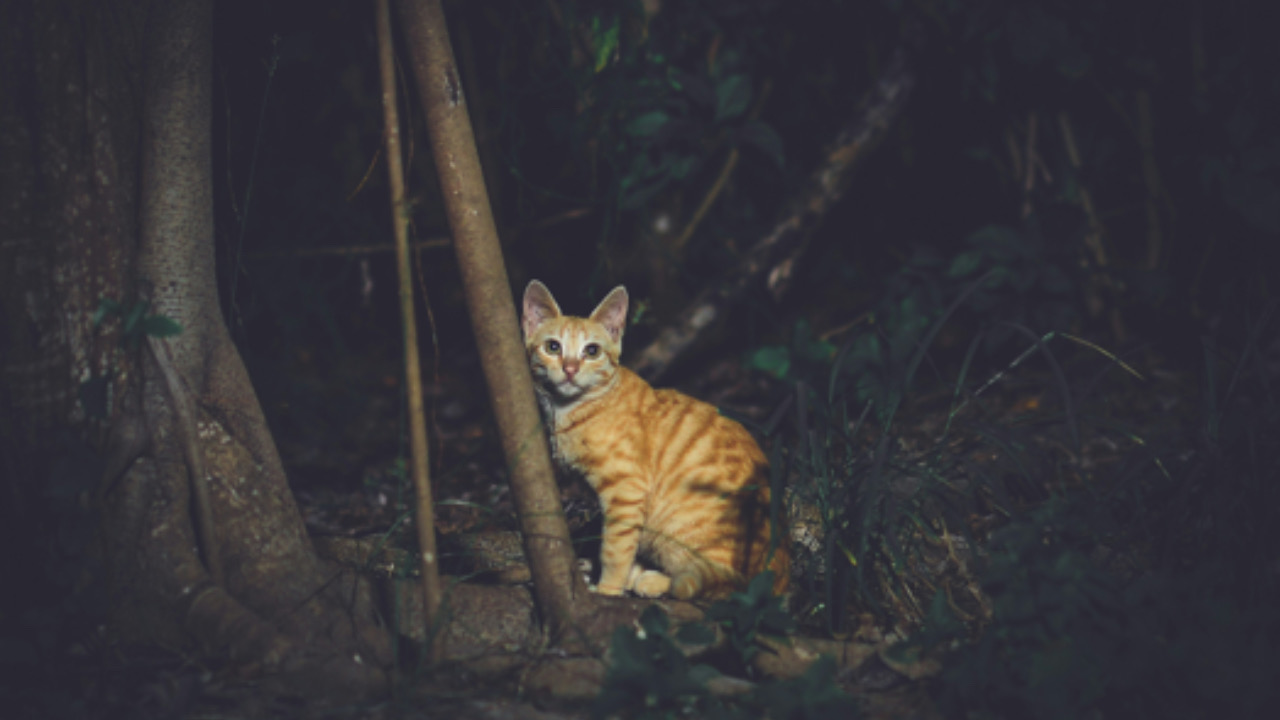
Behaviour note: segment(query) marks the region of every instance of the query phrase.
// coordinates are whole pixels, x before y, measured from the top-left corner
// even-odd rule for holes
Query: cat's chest
[[[553,460],[562,468],[583,473],[592,484],[608,463],[608,448],[618,445],[609,430],[594,419],[584,420],[564,411],[549,416],[550,444]]]
[[[593,441],[591,437],[580,428],[564,429],[554,427],[550,435],[550,442],[553,459],[562,466],[576,470],[587,470],[594,453],[593,449],[598,443]],[[566,427],[569,423],[563,423]]]

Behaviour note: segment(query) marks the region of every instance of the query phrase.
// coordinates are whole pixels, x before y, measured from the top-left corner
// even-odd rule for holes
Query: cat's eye
[[[600,350],[600,346],[595,343],[589,343],[584,348],[584,352],[587,357],[593,358],[599,355]]]
[[[546,351],[551,354],[559,354],[562,345],[556,340],[546,340],[545,347]]]

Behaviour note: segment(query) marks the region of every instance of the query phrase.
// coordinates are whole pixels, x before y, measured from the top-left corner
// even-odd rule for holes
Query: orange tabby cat
[[[774,571],[774,593],[784,593],[789,583],[789,557],[785,533],[779,527],[777,547],[770,553],[768,461],[751,435],[738,423],[720,415],[715,407],[670,389],[657,390],[618,362],[629,302],[625,287],[614,288],[587,319],[563,315],[548,289],[535,279],[524,292],[522,326],[535,386],[550,432],[553,456],[560,465],[582,473],[601,501],[604,517],[599,594],[621,595],[626,589],[650,598],[669,592],[678,599],[724,596],[766,567]],[[636,562],[638,553],[665,572],[644,569]]]

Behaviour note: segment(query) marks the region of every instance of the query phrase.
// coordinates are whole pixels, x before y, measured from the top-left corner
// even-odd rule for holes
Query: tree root
[[[441,617],[445,625],[438,631],[443,662],[458,664],[482,676],[496,676],[520,669],[521,694],[565,700],[585,700],[597,696],[608,673],[608,645],[615,628],[635,625],[650,601],[626,598],[595,598],[579,604],[574,627],[577,646],[549,648],[538,626],[533,596],[526,586],[474,585],[445,579],[446,591]],[[882,657],[893,670],[912,678],[934,673],[937,666],[903,661],[889,662],[885,653],[892,643],[829,640],[796,636],[784,639],[760,638],[764,649],[753,660],[754,667],[766,677],[783,679],[801,676],[822,655],[831,656],[842,673],[852,673],[873,657]],[[389,580],[395,607],[395,625],[403,636],[422,642],[421,586],[410,580]],[[657,601],[676,625],[702,620],[702,610],[691,603],[665,600]],[[721,632],[715,643],[681,648],[691,657],[705,656],[724,648],[726,639]],[[710,689],[718,695],[740,694],[751,688],[730,678]]]

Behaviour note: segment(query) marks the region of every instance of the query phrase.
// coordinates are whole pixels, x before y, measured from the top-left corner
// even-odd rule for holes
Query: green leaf
[[[947,272],[947,277],[963,277],[971,274],[980,266],[983,259],[983,251],[975,249],[963,252],[956,256],[952,262]]]
[[[694,156],[671,156],[665,163],[669,177],[677,180],[686,178],[696,167],[698,163],[698,158]]]
[[[177,335],[183,331],[183,327],[177,322],[163,315],[152,315],[143,319],[140,329],[146,336],[161,337],[169,337]]]
[[[700,664],[692,667],[689,672],[689,679],[698,684],[703,684],[715,678],[720,677],[721,673],[712,666],[704,664]]]
[[[716,87],[717,108],[714,120],[719,121],[735,118],[743,114],[749,104],[752,94],[750,77],[744,74],[735,74],[724,78]]]
[[[983,285],[984,289],[995,290],[1010,280],[1013,274],[1010,268],[1004,266],[1000,266],[992,269],[988,278]]]
[[[132,334],[136,331],[138,324],[144,317],[149,305],[147,301],[140,301],[132,306],[124,316],[123,323],[123,332],[126,336]]]
[[[771,596],[773,581],[773,572],[770,570],[766,570],[753,577],[749,583],[746,594],[748,600],[754,604],[759,603],[761,599],[772,597]]]
[[[596,38],[596,51],[594,71],[598,74],[607,66],[610,58],[618,49],[619,41],[620,20],[615,17],[610,25],[603,32],[599,32],[599,21],[597,17],[593,22],[593,28]]]
[[[655,605],[651,605],[644,610],[639,620],[641,627],[649,637],[665,635],[669,624],[668,616],[659,608]]]
[[[670,118],[666,112],[659,110],[654,110],[633,119],[625,126],[624,131],[632,137],[651,137],[667,124]]]
[[[766,346],[749,353],[745,363],[749,368],[761,370],[781,379],[786,379],[791,364],[790,349],[784,346]]]
[[[103,296],[100,300],[99,307],[95,310],[92,321],[93,327],[99,327],[105,318],[109,315],[121,313],[121,307],[119,303]]]

